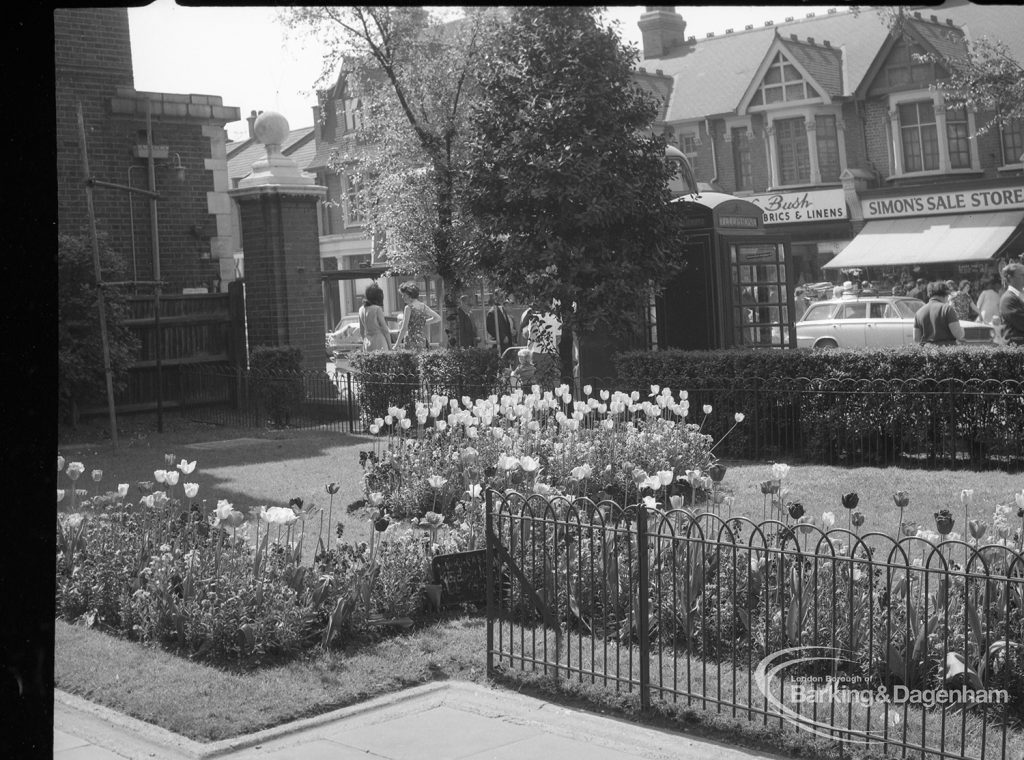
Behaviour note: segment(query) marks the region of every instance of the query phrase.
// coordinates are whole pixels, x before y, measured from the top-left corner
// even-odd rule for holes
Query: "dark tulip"
[[[773,494],[778,492],[780,487],[779,482],[771,480],[767,480],[760,483],[760,489],[763,494]]]
[[[865,521],[865,516],[861,511],[856,511],[851,514],[851,519],[853,526],[858,527],[862,526]]]
[[[899,508],[905,508],[909,503],[909,494],[905,491],[900,491],[894,492],[893,497],[895,505]]]
[[[137,486],[140,491],[143,495],[149,495],[153,491],[155,484],[153,481],[141,481],[137,482]]]
[[[790,516],[794,519],[799,519],[805,512],[803,505],[799,502],[790,502],[787,506]]]
[[[496,466],[490,466],[485,468],[483,472],[486,477],[490,478],[496,476]]]
[[[381,517],[374,522],[374,527],[377,532],[383,532],[387,529],[390,522],[389,518],[385,517]]]
[[[336,526],[336,535],[339,539],[343,536],[344,530],[344,524],[338,523]]]
[[[955,521],[950,511],[946,509],[944,509],[934,513],[937,531],[944,536],[949,534],[953,529]]]
[[[724,479],[727,469],[724,465],[717,463],[708,468],[708,473],[713,482],[720,482]]]
[[[298,512],[301,512],[303,505],[303,500],[298,497],[294,497],[289,500],[288,506]]]
[[[1018,518],[1020,518],[1024,519],[1024,507],[1020,507],[1019,509],[1018,507],[1017,514]]]
[[[842,506],[848,510],[853,510],[859,505],[859,495],[855,492],[851,492],[843,495],[841,498]]]
[[[337,483],[333,482],[325,485],[325,489],[328,494],[334,495],[340,490],[340,486]]]

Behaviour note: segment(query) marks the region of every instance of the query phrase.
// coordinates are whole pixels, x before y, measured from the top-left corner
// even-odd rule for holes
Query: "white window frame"
[[[1000,153],[1002,164],[997,170],[999,171],[1018,170],[1024,167],[1024,160],[1022,160],[1023,153],[1017,156],[1007,156],[1005,140],[1004,134],[1006,130],[1004,125],[1000,124],[998,129],[1000,146]],[[1021,130],[1024,131],[1024,119],[1016,120]]]
[[[840,168],[840,175],[848,168],[845,141],[845,127],[842,116],[841,106],[837,104],[825,104],[819,101],[806,104],[773,109],[762,112],[766,120],[765,137],[770,176],[770,191],[820,185],[836,185],[836,181],[822,182],[817,147],[815,117],[819,115],[835,116]],[[777,147],[775,141],[775,121],[803,117],[807,136],[810,165],[809,181],[805,183],[783,185],[780,180],[781,172]]]
[[[351,201],[354,184],[358,193],[358,183],[354,183],[351,174],[345,174],[343,178],[342,189],[342,198],[344,225],[346,229],[357,227],[363,227],[366,222],[365,214],[358,212],[354,209]]]
[[[888,97],[889,118],[887,123],[889,156],[891,170],[889,178],[924,177],[929,176],[967,174],[977,173],[981,171],[980,159],[976,137],[976,127],[974,113],[970,109],[966,109],[969,138],[970,167],[953,169],[950,162],[945,100],[940,92],[927,90],[914,90],[891,93]],[[935,114],[939,153],[939,168],[912,172],[905,171],[901,127],[899,120],[899,106],[931,100]]]
[[[730,152],[732,151],[732,131],[735,129],[745,129],[748,143],[748,150],[750,149],[755,138],[752,123],[752,117],[748,115],[746,116],[732,116],[724,118],[724,140]],[[734,188],[734,192],[738,195],[751,194],[754,192],[754,173],[753,169],[754,157],[753,151],[751,149],[750,162],[751,186],[746,188]],[[735,167],[734,169],[734,184],[735,182]]]

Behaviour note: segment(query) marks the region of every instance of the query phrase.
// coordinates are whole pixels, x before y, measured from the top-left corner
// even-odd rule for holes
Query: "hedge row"
[[[389,407],[396,406],[407,409],[411,418],[415,400],[427,400],[432,393],[460,400],[464,395],[474,399],[488,396],[496,390],[501,370],[501,360],[492,349],[474,348],[452,348],[441,351],[417,353],[399,350],[358,354],[354,357],[355,379],[364,420],[385,416]]]
[[[756,351],[741,349],[710,351],[687,351],[677,350],[624,352],[616,356],[616,368],[622,384],[641,388],[652,383],[682,388],[687,386],[728,383],[737,378],[847,378],[885,380],[929,379],[936,380],[1021,380],[1024,376],[1024,349],[1007,346],[962,346],[943,348],[926,348],[911,346],[885,349],[863,349]]]
[[[1024,351],[1010,347],[959,347],[943,349],[907,348],[869,350],[791,351],[629,352],[616,357],[621,388],[645,391],[652,384],[690,392],[691,419],[699,422],[705,403],[717,411],[706,420],[704,430],[719,439],[731,425],[734,412],[742,411],[746,417],[718,450],[721,456],[749,459],[787,459],[846,464],[921,464],[1019,469],[1024,463],[1024,445],[1018,432],[1024,424]]]

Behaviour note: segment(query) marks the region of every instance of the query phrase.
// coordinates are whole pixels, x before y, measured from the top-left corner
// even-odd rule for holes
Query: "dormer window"
[[[799,101],[823,97],[809,82],[804,79],[796,67],[787,60],[781,53],[777,53],[772,63],[767,70],[761,84],[750,102],[750,106],[763,106],[779,103]]]
[[[346,98],[343,103],[345,130],[348,133],[354,132],[361,128],[362,124],[362,103],[361,98]]]

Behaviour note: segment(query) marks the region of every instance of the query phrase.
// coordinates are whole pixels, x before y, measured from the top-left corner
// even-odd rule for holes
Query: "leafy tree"
[[[474,224],[461,209],[464,189],[466,114],[474,95],[472,71],[480,51],[481,32],[496,14],[483,8],[465,8],[466,17],[447,22],[433,10],[411,6],[341,6],[333,7],[296,7],[283,10],[281,15],[292,31],[312,35],[328,43],[321,82],[334,81],[340,70],[346,73],[348,90],[362,99],[362,123],[355,146],[332,157],[332,167],[357,177],[363,188],[367,227],[387,257],[391,272],[413,275],[438,274],[444,281],[448,306],[456,302],[457,291],[477,272]]]
[[[106,396],[106,384],[101,336],[99,328],[98,297],[90,237],[59,234],[58,239],[58,407],[61,418],[75,422],[81,406],[104,403]],[[127,381],[127,371],[134,362],[139,348],[139,341],[124,322],[128,315],[125,299],[116,289],[108,288],[104,294],[109,351],[115,392],[124,388]],[[124,259],[109,247],[105,237],[100,235],[101,276],[108,281],[124,280],[126,272]]]
[[[667,184],[672,171],[665,162],[665,142],[649,131],[658,109],[655,100],[632,81],[632,70],[638,56],[636,49],[625,47],[592,7],[519,7],[486,47],[478,77],[481,95],[473,110],[474,131],[470,143],[469,207],[485,235],[481,253],[482,266],[495,283],[523,303],[557,303],[564,328],[577,334],[597,330],[630,334],[648,297],[682,269],[679,217],[672,212]]]

